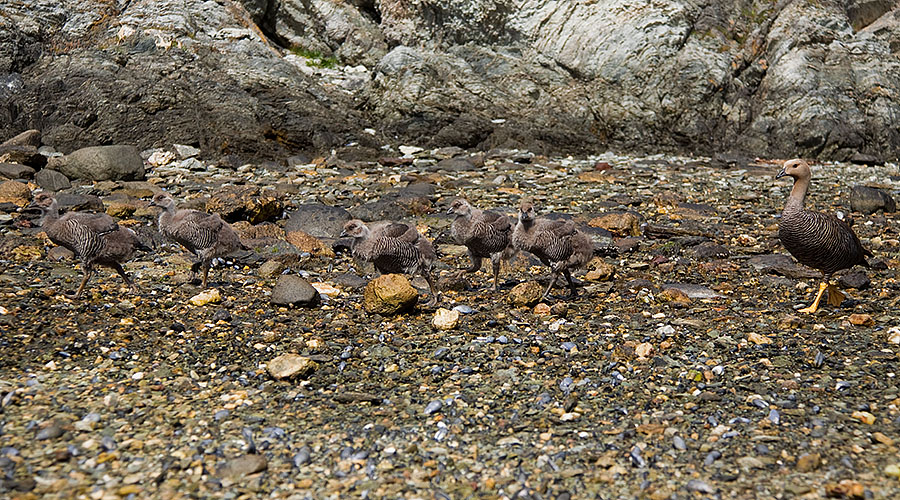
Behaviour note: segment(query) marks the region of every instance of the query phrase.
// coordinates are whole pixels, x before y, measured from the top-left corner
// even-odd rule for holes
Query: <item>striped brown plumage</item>
[[[161,233],[185,247],[197,257],[198,261],[193,264],[191,268],[192,273],[203,271],[201,287],[207,288],[209,270],[214,259],[225,256],[243,248],[241,241],[233,228],[216,214],[212,214],[189,209],[177,209],[174,200],[168,195],[164,193],[159,193],[152,198],[151,206],[157,206],[163,209],[158,218],[158,226]]]
[[[463,199],[457,199],[452,202],[448,212],[457,216],[451,225],[451,236],[458,244],[466,246],[471,265],[464,272],[475,272],[480,269],[484,258],[490,258],[492,263],[494,290],[499,289],[499,273],[501,260],[508,260],[516,254],[516,250],[512,245],[513,224],[509,217],[495,212],[477,209]]]
[[[93,273],[96,265],[113,268],[131,288],[137,294],[137,288],[120,264],[130,259],[136,248],[148,249],[131,229],[119,226],[113,218],[106,214],[94,214],[69,212],[60,217],[57,200],[50,193],[38,193],[32,204],[42,210],[41,225],[50,240],[56,244],[65,247],[77,255],[81,261],[84,276],[75,294],[75,298],[79,298]]]
[[[805,201],[809,188],[811,173],[809,166],[805,161],[798,159],[786,161],[783,169],[776,179],[786,175],[793,177],[794,184],[779,221],[779,238],[787,250],[802,264],[822,271],[827,284],[832,273],[858,265],[869,267],[865,257],[872,255],[868,250],[864,249],[859,239],[850,226],[832,214],[816,212],[805,208]]]
[[[520,207],[518,222],[512,236],[513,247],[531,253],[552,269],[550,282],[543,296],[547,298],[560,272],[565,276],[570,287],[571,296],[578,294],[570,271],[585,266],[593,256],[593,245],[589,237],[577,229],[574,222],[536,217],[534,206],[529,202],[523,202]]]
[[[341,237],[352,237],[351,250],[354,256],[364,261],[372,262],[378,272],[385,274],[400,273],[412,275],[421,274],[428,284],[431,295],[428,305],[432,305],[438,301],[431,274],[437,255],[430,241],[419,233],[414,226],[401,223],[384,221],[367,224],[360,220],[356,219],[346,222]]]

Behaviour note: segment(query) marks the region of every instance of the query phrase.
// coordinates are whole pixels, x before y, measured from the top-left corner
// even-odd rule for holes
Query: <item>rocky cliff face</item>
[[[195,144],[212,157],[281,157],[299,151],[315,153],[348,145],[372,152],[385,144],[412,142],[425,146],[522,147],[538,152],[588,152],[606,148],[697,153],[736,152],[759,156],[799,156],[842,159],[865,153],[890,160],[900,152],[900,8],[889,0],[817,1],[682,0],[553,2],[545,0],[354,0],[134,1],[121,6],[98,0],[23,0],[4,7],[0,27],[0,136],[30,128],[42,129],[45,142],[65,151],[88,145],[128,142],[144,147],[175,142]]]

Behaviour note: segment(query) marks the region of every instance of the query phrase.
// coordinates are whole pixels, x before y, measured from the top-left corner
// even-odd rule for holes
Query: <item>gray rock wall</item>
[[[0,24],[0,137],[31,128],[42,129],[44,141],[66,152],[85,146],[123,142],[145,147],[176,143],[195,144],[212,157],[280,158],[297,151],[319,153],[350,144],[374,154],[381,145],[407,143],[471,148],[520,147],[541,153],[581,153],[610,148],[645,152],[674,151],[705,154],[739,152],[755,156],[794,156],[846,159],[859,152],[894,159],[900,152],[900,8],[892,1],[608,0],[561,2],[542,0],[352,0],[137,1],[120,8],[98,0],[26,0],[7,7]]]

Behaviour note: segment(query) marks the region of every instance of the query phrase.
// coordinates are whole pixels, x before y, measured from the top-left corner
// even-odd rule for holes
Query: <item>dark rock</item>
[[[267,469],[267,460],[263,455],[253,454],[249,454],[231,460],[218,470],[218,476],[224,478],[228,478],[235,481],[249,475],[263,471]]]
[[[470,158],[466,157],[455,157],[442,160],[428,170],[459,172],[473,171],[477,168]]]
[[[291,213],[284,228],[287,232],[299,230],[318,238],[337,238],[340,234],[344,224],[351,219],[351,215],[345,209],[338,207],[333,207],[317,203],[301,205]]]
[[[884,161],[876,156],[857,152],[852,155],[849,159],[850,162],[854,164],[865,165],[883,165]]]
[[[368,280],[354,273],[342,273],[334,276],[332,279],[335,285],[355,289],[362,289],[368,284]]]
[[[4,177],[8,179],[30,179],[35,175],[35,170],[28,166],[15,163],[0,163],[0,177]]]
[[[68,211],[72,210],[83,211],[85,210],[105,212],[105,207],[102,201],[99,197],[91,195],[85,195],[70,193],[60,193],[55,196],[60,209]]]
[[[206,208],[207,212],[220,214],[228,223],[243,220],[249,221],[252,225],[280,218],[284,209],[284,204],[274,189],[262,189],[254,185],[236,185],[221,188],[213,192],[207,201]]]
[[[887,213],[896,211],[896,203],[892,196],[888,193],[880,189],[859,185],[855,185],[852,189],[850,198],[851,210],[866,214],[871,214],[881,210]]]
[[[302,306],[309,307],[318,304],[320,297],[318,291],[313,287],[304,279],[295,275],[283,275],[278,278],[277,283],[272,291],[271,300],[273,304],[281,306]]]
[[[16,163],[32,167],[38,169],[47,164],[47,157],[39,153],[35,146],[23,145],[13,145],[11,146],[0,147],[0,162]]]
[[[392,193],[378,200],[360,205],[351,209],[350,214],[355,218],[368,222],[383,220],[402,220],[407,218],[431,213],[433,209],[431,202],[427,196],[402,196],[397,193]]]
[[[112,180],[143,180],[145,175],[143,161],[136,147],[129,145],[113,145],[111,146],[96,146],[79,149],[63,157],[55,157],[50,160],[48,167],[59,171],[71,179],[86,179],[95,181]]]
[[[852,271],[839,277],[838,282],[842,288],[854,288],[860,290],[866,289],[871,285],[871,280],[864,271]]]
[[[70,188],[71,184],[68,178],[63,174],[55,170],[45,168],[37,172],[34,176],[34,181],[42,188],[49,191],[59,191]]]
[[[700,259],[706,259],[727,258],[730,254],[727,248],[715,242],[705,242],[692,248],[695,256]]]

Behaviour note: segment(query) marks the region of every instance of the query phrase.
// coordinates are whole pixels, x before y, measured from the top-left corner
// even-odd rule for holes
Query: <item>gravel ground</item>
[[[900,495],[898,441],[900,395],[895,376],[900,339],[895,276],[899,227],[892,215],[850,213],[850,188],[860,182],[893,193],[900,187],[896,165],[815,164],[810,202],[818,209],[851,214],[862,241],[876,256],[872,269],[856,269],[841,278],[848,298],[839,308],[825,305],[813,316],[794,312],[812,300],[820,275],[780,256],[776,218],[790,188],[789,179],[773,180],[781,162],[756,160],[739,169],[703,158],[598,156],[584,159],[544,158],[512,150],[474,155],[475,162],[451,162],[440,152],[422,151],[413,160],[346,161],[333,157],[295,166],[249,165],[234,171],[165,159],[149,166],[147,189],[163,186],[188,206],[200,206],[224,184],[271,187],[287,213],[313,201],[354,210],[373,200],[395,200],[387,193],[415,193],[414,202],[392,204],[436,241],[441,257],[437,273],[446,285],[439,306],[464,312],[450,331],[433,328],[434,308],[388,317],[365,313],[361,294],[366,270],[336,244],[336,257],[288,249],[271,243],[214,269],[210,279],[222,300],[198,306],[188,301],[202,290],[189,280],[183,250],[160,241],[127,265],[142,291],[135,297],[109,269],[98,272],[81,301],[68,298],[81,276],[74,259],[50,260],[51,246],[19,211],[2,218],[0,276],[0,398],[0,495],[12,498],[689,498],[895,498]],[[548,304],[514,308],[506,297],[517,282],[546,279],[548,272],[523,255],[503,269],[501,292],[490,292],[490,267],[459,281],[452,275],[467,262],[459,247],[448,244],[446,206],[459,193],[481,207],[512,211],[523,196],[532,197],[544,212],[569,213],[592,230],[595,240],[609,250],[577,275],[583,287],[573,300],[559,286]],[[130,206],[123,222],[152,238],[154,215],[135,183],[78,184],[70,191]],[[336,288],[315,308],[274,307],[269,295],[281,271]],[[266,368],[272,358],[293,352],[315,363],[302,375],[276,381]],[[274,216],[275,234],[290,220],[279,213]]]

